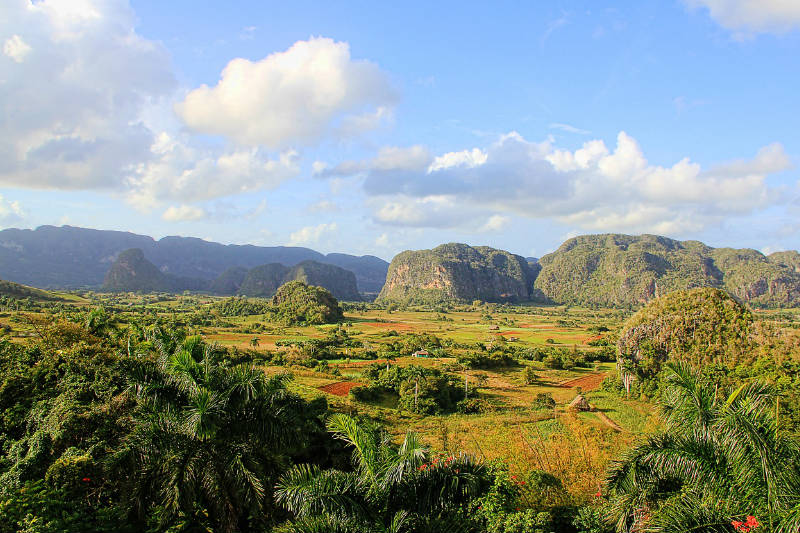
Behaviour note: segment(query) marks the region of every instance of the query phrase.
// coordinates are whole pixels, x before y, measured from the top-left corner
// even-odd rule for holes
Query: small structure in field
[[[501,328],[497,325],[493,325],[489,327],[490,332],[491,331],[496,331],[500,329]]]
[[[570,403],[567,408],[570,410],[579,411],[591,411],[591,406],[584,396],[579,393]]]
[[[515,342],[519,340],[518,337],[516,337],[512,336],[508,338],[509,342]]]
[[[422,349],[417,351],[412,354],[413,357],[421,357],[426,358],[430,357],[430,353],[426,350]]]

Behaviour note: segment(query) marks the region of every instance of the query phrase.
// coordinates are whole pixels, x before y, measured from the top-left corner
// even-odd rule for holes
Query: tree
[[[416,413],[418,411],[418,407],[419,385],[420,381],[425,381],[426,377],[425,369],[421,366],[417,365],[410,365],[407,369],[408,374],[410,379],[413,380],[415,386],[414,393],[414,409]]]
[[[162,526],[207,527],[220,532],[249,531],[259,519],[270,516],[272,482],[282,472],[286,454],[303,442],[307,404],[286,390],[287,375],[280,375],[269,378],[261,370],[251,366],[227,367],[222,363],[219,350],[196,337],[189,337],[171,352],[159,341],[157,361],[142,359],[130,371],[129,391],[139,402],[142,408],[135,427],[128,440],[125,457],[132,462],[132,502],[141,515],[158,514]]]
[[[332,435],[353,449],[353,471],[325,470],[306,465],[296,465],[279,480],[275,491],[278,502],[295,515],[286,530],[293,533],[325,532],[330,533],[360,532],[470,531],[471,520],[467,510],[469,503],[483,494],[490,484],[490,477],[484,466],[465,455],[445,458],[431,458],[428,451],[413,432],[407,433],[401,445],[395,446],[386,432],[378,427],[362,423],[344,414],[335,414],[328,420],[328,428]]]
[[[253,348],[258,348],[259,344],[260,346],[260,341],[258,337],[255,337],[251,339],[250,344]]]
[[[750,515],[770,527],[765,531],[786,533],[800,530],[800,452],[795,441],[779,428],[774,412],[776,399],[770,387],[757,383],[744,384],[724,394],[713,384],[697,376],[686,363],[667,363],[666,389],[660,408],[665,428],[631,450],[609,470],[608,483],[612,493],[613,515],[618,531],[644,530],[662,533],[731,531],[733,521],[744,522]]]

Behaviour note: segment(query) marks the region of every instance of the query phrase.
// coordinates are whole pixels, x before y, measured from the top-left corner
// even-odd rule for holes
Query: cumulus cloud
[[[20,222],[25,216],[24,210],[18,201],[8,201],[0,194],[0,225],[8,226]]]
[[[503,215],[496,214],[489,217],[485,224],[481,227],[481,231],[486,232],[496,232],[504,230],[508,226],[511,221],[510,217]]]
[[[204,85],[192,91],[176,107],[177,113],[190,128],[197,132],[227,137],[241,144],[281,149],[291,146],[312,144],[329,134],[353,135],[374,127],[390,114],[395,97],[386,75],[373,62],[351,59],[349,44],[326,38],[312,38],[306,41],[299,41],[283,52],[274,53],[259,61],[238,58],[230,61],[223,71],[217,86],[211,87]]]
[[[233,142],[212,145],[186,131],[173,110],[173,101],[179,90],[164,46],[140,36],[135,29],[136,18],[126,0],[8,0],[0,3],[0,146],[0,186],[66,190],[105,190],[121,196],[139,210],[170,208],[163,212],[166,220],[184,220],[200,212],[178,207],[239,194],[272,189],[300,174],[299,155],[290,145],[305,143],[326,134],[353,135],[391,118],[394,95],[384,73],[371,62],[351,59],[348,45],[321,38],[298,42],[288,50],[255,62],[238,59],[229,63],[217,87],[192,90],[177,107],[190,127],[203,133],[222,133]],[[210,121],[223,129],[218,132],[203,121]]]
[[[6,0],[0,4],[0,35],[9,36],[2,45],[7,61],[0,56],[0,103],[3,119],[0,123],[0,184],[32,188],[71,189],[114,187],[119,185],[129,167],[148,158],[153,135],[140,121],[141,109],[154,100],[171,93],[175,86],[167,54],[161,46],[138,35],[134,29],[135,16],[125,1],[119,0],[88,0],[68,2],[57,0]]]
[[[696,231],[717,223],[729,216],[745,215],[779,202],[780,194],[766,183],[767,176],[790,168],[791,164],[780,143],[763,147],[753,159],[736,161],[706,170],[686,158],[666,167],[649,163],[637,141],[624,132],[619,132],[613,152],[600,140],[588,141],[575,151],[557,149],[551,141],[531,142],[514,132],[502,136],[484,150],[477,149],[434,157],[411,157],[426,152],[423,148],[383,150],[387,153],[407,156],[394,158],[396,165],[376,164],[381,157],[338,165],[330,171],[360,173],[376,221],[385,224],[426,227],[469,227],[490,230],[507,223],[498,212],[512,212],[531,218],[552,218],[563,223],[594,231],[648,231],[675,235]]]
[[[338,231],[338,227],[336,223],[324,223],[317,225],[304,227],[290,234],[290,239],[289,244],[292,245],[313,244],[319,242],[323,236],[329,236],[336,233]]]
[[[28,44],[24,42],[20,36],[15,34],[4,42],[3,53],[17,63],[22,63],[31,50],[31,48]]]
[[[162,216],[163,220],[172,222],[181,221],[193,221],[203,219],[208,217],[208,214],[205,209],[196,206],[186,205],[181,205],[177,206],[171,206],[165,210]]]
[[[288,151],[275,158],[268,157],[257,148],[234,149],[220,154],[215,150],[197,148],[184,139],[176,139],[162,132],[151,147],[152,156],[147,163],[139,165],[132,173],[128,180],[128,199],[136,208],[148,210],[166,201],[197,202],[237,194],[275,188],[282,182],[299,174],[298,157],[296,152]]]
[[[800,28],[800,3],[795,0],[686,0],[690,6],[707,8],[711,16],[723,26],[734,31],[753,32],[766,32],[783,33]]]

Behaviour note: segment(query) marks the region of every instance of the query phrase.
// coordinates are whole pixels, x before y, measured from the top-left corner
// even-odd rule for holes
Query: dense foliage
[[[330,454],[311,451],[325,445],[321,439],[326,403],[308,403],[286,390],[286,376],[269,378],[248,364],[232,365],[227,353],[173,328],[133,326],[121,332],[107,313],[97,310],[84,314],[79,323],[43,317],[28,317],[38,336],[28,347],[0,341],[0,532],[55,533],[191,530],[244,531],[265,527],[278,519],[270,492],[276,479],[293,462],[310,454],[325,458]]]
[[[323,470],[307,465],[296,465],[278,483],[277,500],[296,517],[282,530],[293,533],[319,532],[340,533],[403,532],[477,531],[477,525],[469,513],[470,503],[480,497],[488,488],[492,479],[486,468],[469,456],[462,455],[440,459],[433,457],[415,434],[407,433],[400,446],[394,445],[383,430],[373,425],[363,424],[342,413],[329,418],[328,427],[334,437],[346,443],[353,451],[353,471]]]
[[[719,289],[693,289],[685,291],[676,291],[653,301],[634,315],[623,325],[618,342],[620,372],[628,384],[630,375],[643,382],[655,377],[666,360],[683,361],[696,369],[710,365],[733,367],[749,359],[751,351],[750,330],[753,324],[752,314],[744,306]]]
[[[774,254],[768,257],[754,250],[714,249],[696,241],[678,241],[654,235],[633,236],[614,234],[600,235],[584,235],[567,240],[554,252],[540,258],[541,271],[535,282],[538,298],[563,303],[610,306],[637,306],[672,291],[700,287],[720,287],[754,305],[775,306],[793,306],[800,303],[800,273],[791,265],[791,256]]]
[[[343,318],[343,313],[336,299],[325,288],[314,286],[309,286],[299,281],[292,281],[281,286],[272,299],[272,304],[275,308],[274,312],[278,321],[288,324],[321,324],[337,322]]]
[[[660,405],[663,427],[624,455],[610,470],[608,481],[613,503],[612,516],[619,531],[685,532],[690,531],[717,532],[743,530],[737,524],[749,522],[754,529],[760,523],[764,532],[785,533],[800,531],[800,450],[796,441],[781,429],[775,416],[775,395],[770,387],[758,383],[742,384],[738,388],[720,390],[718,385],[701,377],[686,364],[668,364],[666,386]]]

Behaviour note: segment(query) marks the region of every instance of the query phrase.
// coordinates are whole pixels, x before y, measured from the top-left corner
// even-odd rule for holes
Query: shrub
[[[525,384],[530,385],[536,382],[538,378],[533,367],[528,366],[522,371],[523,376],[523,380]]]
[[[556,404],[555,400],[553,398],[551,393],[538,393],[534,399],[532,405],[535,410],[540,410],[551,409],[555,408]]]

